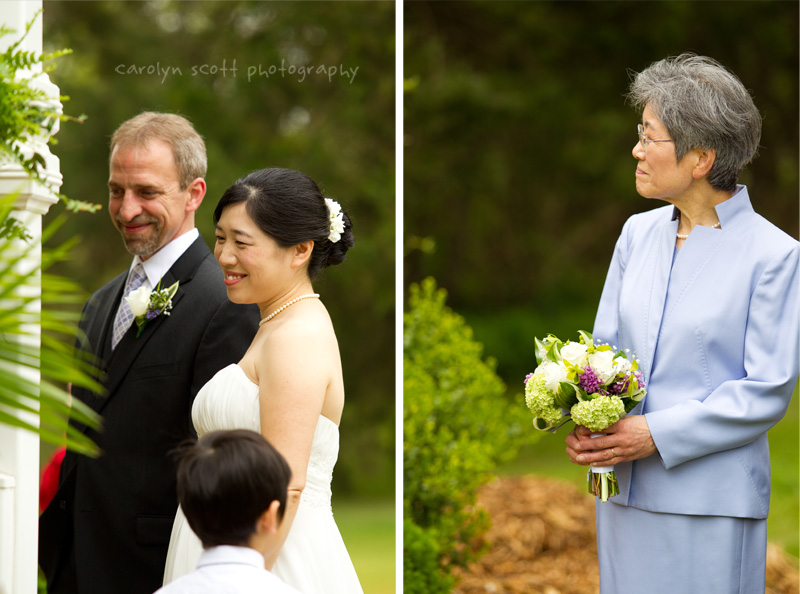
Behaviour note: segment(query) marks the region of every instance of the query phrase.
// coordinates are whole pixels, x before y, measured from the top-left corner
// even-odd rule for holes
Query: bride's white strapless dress
[[[333,469],[338,456],[339,442],[338,426],[326,417],[320,416],[314,434],[305,487],[302,493],[296,516],[286,541],[271,572],[304,594],[363,594],[357,575],[333,517],[331,505],[331,482]],[[192,420],[199,437],[214,430],[231,429],[247,429],[260,432],[260,419],[258,385],[249,380],[237,363],[220,370],[199,392],[192,407]],[[194,570],[202,551],[202,545],[189,526],[180,508],[174,521],[165,570],[164,584]]]

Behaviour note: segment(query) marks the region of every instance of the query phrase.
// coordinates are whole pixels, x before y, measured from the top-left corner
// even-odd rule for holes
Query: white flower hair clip
[[[339,203],[329,198],[325,198],[325,203],[328,209],[329,213],[330,228],[328,238],[332,243],[336,243],[341,239],[341,235],[344,231],[344,226],[343,215],[341,211],[341,207]]]

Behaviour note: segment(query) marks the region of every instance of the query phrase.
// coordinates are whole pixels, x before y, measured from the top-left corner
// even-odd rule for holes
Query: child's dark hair
[[[178,467],[177,488],[179,502],[190,526],[206,548],[222,545],[246,546],[251,535],[255,533],[257,520],[275,500],[279,501],[278,517],[282,519],[286,502],[288,482],[291,475],[289,467],[282,455],[258,433],[247,430],[214,431],[203,436],[186,452]]]

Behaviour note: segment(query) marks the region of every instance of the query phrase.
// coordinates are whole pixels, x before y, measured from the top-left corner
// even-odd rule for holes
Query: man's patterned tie
[[[123,292],[123,297],[118,308],[114,322],[112,338],[112,350],[115,349],[122,337],[132,324],[134,318],[129,305],[124,297],[141,286],[147,278],[141,263],[137,263],[133,269]]]

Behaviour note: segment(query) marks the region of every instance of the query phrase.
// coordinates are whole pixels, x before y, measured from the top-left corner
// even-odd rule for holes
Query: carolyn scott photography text
[[[255,78],[279,78],[294,77],[299,82],[303,82],[308,76],[326,76],[331,83],[335,79],[346,79],[351,85],[360,67],[351,68],[343,65],[299,65],[291,64],[287,65],[285,60],[281,60],[280,65],[274,64],[263,65],[259,64],[239,67],[235,58],[229,66],[227,59],[223,59],[221,65],[213,64],[194,65],[190,67],[170,66],[162,66],[160,62],[148,65],[126,64],[120,64],[115,67],[115,72],[124,75],[147,75],[160,77],[162,85],[169,76],[217,76],[237,78],[237,75],[246,73],[247,82],[251,82]]]

